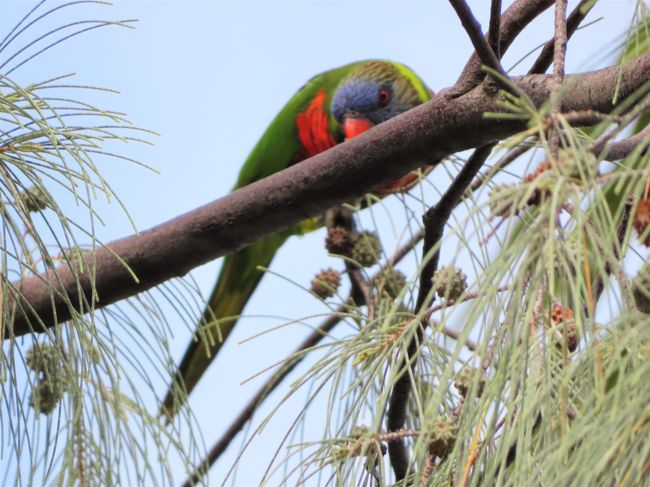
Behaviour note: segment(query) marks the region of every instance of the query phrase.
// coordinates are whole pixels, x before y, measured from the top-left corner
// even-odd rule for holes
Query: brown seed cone
[[[340,273],[334,269],[328,268],[320,271],[311,282],[311,291],[322,299],[326,299],[333,296],[339,287],[341,279]]]
[[[352,250],[353,244],[352,234],[344,227],[336,226],[329,229],[325,242],[326,249],[331,253],[345,256],[349,256]]]
[[[580,338],[578,330],[574,320],[574,315],[572,310],[557,303],[552,305],[549,324],[552,329],[553,338],[553,342],[557,348],[562,348],[565,341],[567,349],[571,352],[575,351],[577,347]]]
[[[573,313],[570,308],[566,308],[557,303],[552,305],[550,318],[552,322],[555,326],[559,325],[565,321],[573,320]]]
[[[532,183],[536,179],[543,173],[548,170],[552,167],[551,163],[547,161],[542,161],[536,168],[534,172],[524,176],[523,181],[525,183]],[[536,206],[540,204],[550,193],[549,191],[536,188],[528,199],[527,204],[531,206]]]
[[[650,223],[650,199],[641,199],[636,208],[633,223],[634,228],[637,232],[639,238],[644,245],[650,247],[650,232],[646,231]]]

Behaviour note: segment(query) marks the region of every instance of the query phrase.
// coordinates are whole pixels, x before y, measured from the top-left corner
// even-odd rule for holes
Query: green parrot
[[[411,69],[399,63],[379,60],[370,60],[350,64],[324,72],[312,78],[292,97],[272,122],[245,161],[233,190],[240,188],[324,151],[345,140],[351,138],[388,119],[430,99],[433,93]],[[310,219],[289,230],[280,232],[255,243],[225,258],[217,281],[196,333],[207,340],[193,340],[189,345],[181,362],[172,385],[163,402],[163,414],[170,418],[177,412],[185,398],[184,394],[173,393],[181,387],[189,394],[214,359],[263,276],[257,266],[268,267],[277,251],[289,236],[306,233],[320,226],[323,219]],[[398,180],[373,191],[382,196],[391,193],[405,191],[418,182],[419,172],[411,172]],[[214,339],[220,335],[222,340]]]

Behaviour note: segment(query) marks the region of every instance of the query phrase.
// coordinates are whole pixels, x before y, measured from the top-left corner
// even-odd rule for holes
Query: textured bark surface
[[[108,305],[151,288],[169,279],[184,275],[195,267],[234,251],[277,231],[288,228],[309,217],[319,215],[331,207],[351,200],[424,164],[438,162],[450,154],[491,143],[509,136],[524,128],[520,121],[487,119],[484,113],[501,111],[496,104],[499,92],[489,84],[482,84],[463,95],[456,97],[439,95],[430,102],[392,119],[345,143],[185,214],[136,235],[117,240],[85,257],[95,273],[76,277],[66,265],[45,275],[26,277],[9,290],[8,305],[16,307],[13,323],[4,323],[5,337],[39,331],[69,319],[73,314]],[[568,77],[562,90],[561,112],[592,109],[604,113],[612,111],[614,94],[620,102],[650,79],[650,54],[646,54],[623,68],[615,67]],[[551,89],[551,77],[542,75],[530,75],[512,80],[538,107],[547,100]],[[136,281],[120,259],[138,276]],[[97,298],[92,300],[92,278]],[[72,310],[68,302],[81,303]]]

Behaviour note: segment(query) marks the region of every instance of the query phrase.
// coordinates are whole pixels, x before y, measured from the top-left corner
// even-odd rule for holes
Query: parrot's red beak
[[[344,134],[346,139],[351,139],[370,129],[373,125],[369,120],[361,118],[345,118],[343,126]]]

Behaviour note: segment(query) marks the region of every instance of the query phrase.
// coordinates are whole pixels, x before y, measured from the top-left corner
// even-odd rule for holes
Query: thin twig
[[[387,267],[392,267],[395,265],[411,251],[412,251],[419,242],[423,239],[424,235],[424,228],[419,228],[413,235],[410,240],[397,250],[387,261]]]
[[[423,470],[421,479],[420,484],[422,487],[426,487],[429,483],[430,476],[433,472],[435,465],[435,461],[436,457],[432,454],[428,454],[425,463]]]
[[[565,66],[567,43],[568,43],[566,14],[567,10],[567,0],[556,0],[554,28],[555,27],[553,62],[553,78],[556,85],[555,88],[559,88],[564,79],[565,73]]]
[[[483,294],[479,292],[473,292],[465,295],[462,299],[457,301],[453,300],[448,301],[430,308],[424,313],[424,319],[430,319],[431,315],[436,312],[449,307],[456,305],[457,303],[461,303],[469,301],[475,299]],[[506,291],[509,289],[508,286],[501,286],[496,289],[497,293]]]
[[[432,284],[431,279],[438,265],[439,251],[431,252],[440,241],[446,224],[452,211],[491,152],[494,143],[478,147],[470,157],[449,188],[436,205],[428,210],[423,218],[424,222],[424,235],[423,258],[424,265],[420,278],[420,287],[415,310],[422,310],[432,298]],[[406,353],[396,368],[402,374],[396,381],[391,392],[387,417],[388,431],[397,431],[402,429],[406,419],[408,398],[411,390],[411,381],[407,370],[417,353],[418,345],[423,337],[426,320],[422,320],[415,334],[406,347]],[[397,480],[402,480],[406,475],[410,461],[406,447],[402,441],[390,442],[388,449],[390,461]]]
[[[596,2],[592,0],[581,0],[569,16],[566,23],[566,30],[567,40],[570,39]],[[554,54],[555,36],[544,45],[541,52],[529,70],[527,74],[544,74],[551,64],[553,59]]]
[[[441,331],[445,335],[459,342],[460,338],[461,332],[457,330],[448,327],[444,327]],[[476,351],[477,347],[476,342],[466,337],[464,344],[468,350],[472,351]]]
[[[565,121],[572,126],[589,126],[598,124],[605,121],[616,123],[621,123],[625,121],[624,117],[598,112],[594,110],[584,110],[580,111],[573,111],[562,114],[555,113],[550,115],[543,120],[543,127],[552,127],[560,119]]]
[[[456,12],[474,47],[479,58],[483,64],[498,72],[503,78],[507,78],[507,75],[501,64],[497,55],[485,38],[480,25],[472,13],[465,0],[449,0],[452,6]],[[500,84],[504,84],[501,78],[495,78],[495,81]],[[506,88],[509,89],[506,83]]]
[[[615,161],[623,159],[630,155],[640,144],[645,144],[646,151],[650,142],[650,124],[644,128],[644,129],[633,136],[611,144],[604,150],[605,154],[605,159],[609,161]]]
[[[605,148],[607,143],[618,134],[631,122],[650,108],[650,96],[645,95],[645,99],[635,105],[635,107],[623,116],[616,119],[617,127],[609,131],[604,133],[596,140],[590,144],[587,149],[595,155],[597,155]]]
[[[568,44],[566,17],[567,0],[556,0],[554,27],[553,73],[552,78],[552,86],[551,97],[557,94],[564,80],[565,72],[566,49]],[[559,127],[550,128],[549,143],[549,148],[552,159],[557,159],[559,150],[560,140]],[[557,115],[560,111],[560,101],[556,99],[551,109],[551,115]]]
[[[490,17],[488,33],[488,43],[491,48],[498,59],[501,59],[500,48],[500,27],[502,3],[502,0],[492,0],[491,2]]]
[[[523,31],[525,27],[544,11],[552,5],[554,0],[517,0],[502,13],[500,21],[500,33],[499,38],[500,54],[502,57],[508,48],[519,34]],[[446,96],[453,98],[461,96],[470,91],[485,79],[485,74],[481,68],[481,62],[476,54],[473,54],[468,61],[454,86],[446,92]]]
[[[504,156],[485,172],[477,176],[470,186],[471,191],[476,191],[487,181],[491,179],[497,172],[503,169],[513,162],[529,150],[535,145],[522,142],[508,151]]]

